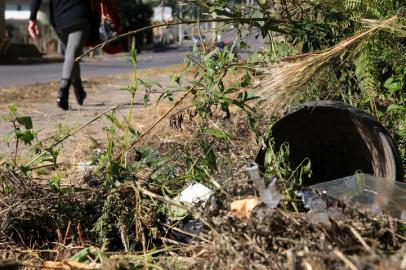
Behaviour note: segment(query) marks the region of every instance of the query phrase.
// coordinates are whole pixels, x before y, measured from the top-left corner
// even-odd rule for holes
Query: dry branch
[[[219,18],[211,19],[189,20],[183,20],[175,22],[170,22],[159,24],[148,26],[122,34],[118,35],[95,46],[76,58],[76,61],[78,61],[85,56],[96,50],[105,46],[113,42],[129,36],[133,36],[144,31],[156,28],[180,25],[185,25],[205,23],[213,22],[234,23],[251,23],[256,21],[261,22],[265,21],[270,22],[277,24],[285,24],[289,22],[287,20],[272,18],[266,17],[268,18]]]

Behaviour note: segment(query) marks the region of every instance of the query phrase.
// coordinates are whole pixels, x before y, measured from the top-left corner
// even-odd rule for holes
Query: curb
[[[59,63],[63,62],[63,58],[62,56],[60,57],[10,57],[0,57],[0,65],[23,65],[38,64],[55,63]]]

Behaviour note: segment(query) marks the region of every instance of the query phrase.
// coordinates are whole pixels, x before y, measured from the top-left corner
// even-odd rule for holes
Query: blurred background
[[[60,44],[57,37],[50,24],[48,11],[49,0],[44,0],[38,15],[42,35],[39,39],[34,41],[29,35],[27,30],[28,20],[30,13],[30,0],[0,0],[0,58],[2,63],[6,62],[6,57],[10,62],[12,58],[25,57],[39,57],[45,55],[53,55],[61,53]],[[180,1],[171,1],[136,0],[122,1],[116,0],[115,3],[123,23],[123,32],[138,29],[153,24],[159,24],[165,22],[171,22],[175,20],[179,17],[192,20],[201,18],[203,16],[199,7],[192,5],[180,5]],[[134,37],[130,37],[121,41],[124,48],[128,51],[132,42],[136,42],[138,50],[147,49],[154,49],[159,50],[169,45],[174,44],[182,45],[184,41],[198,42],[200,38],[197,34],[197,30],[195,26],[188,26],[174,26],[158,28],[144,32]],[[214,25],[210,23],[200,25],[200,30],[204,33],[209,29],[213,29]],[[210,39],[216,39],[216,41],[221,41],[219,36],[211,35]],[[205,33],[201,39],[206,40]]]

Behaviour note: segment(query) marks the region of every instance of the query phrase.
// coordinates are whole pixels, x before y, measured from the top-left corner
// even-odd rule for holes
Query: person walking
[[[79,105],[82,105],[87,95],[83,88],[81,78],[80,64],[74,60],[82,53],[84,45],[91,29],[91,24],[92,20],[91,13],[90,1],[84,0],[49,0],[50,14],[50,21],[62,43],[62,48],[64,52],[64,60],[60,85],[57,97],[57,106],[64,110],[69,110],[69,90],[71,85],[73,86],[76,99]],[[37,14],[43,0],[32,0],[31,5],[31,11],[28,30],[32,38],[37,39],[40,35],[40,33],[36,18]]]

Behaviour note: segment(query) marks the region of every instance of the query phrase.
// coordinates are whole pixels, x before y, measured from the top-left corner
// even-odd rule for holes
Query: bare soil
[[[45,139],[54,134],[61,128],[72,130],[114,106],[118,106],[119,115],[127,115],[130,104],[130,94],[126,91],[121,90],[132,83],[133,73],[100,77],[84,78],[83,82],[87,95],[84,106],[79,106],[74,99],[73,90],[70,94],[70,102],[71,110],[66,112],[56,107],[56,97],[58,86],[58,82],[6,88],[0,89],[0,114],[6,114],[10,103],[16,103],[19,114],[31,116],[34,124],[34,130],[39,131],[39,139]],[[103,143],[105,139],[103,128],[108,122],[102,118],[87,127],[64,143],[64,151],[62,151],[60,161],[75,164],[80,160],[88,156],[89,149],[94,148],[96,142]],[[144,98],[145,90],[141,87],[135,97],[135,111],[133,115],[132,124],[136,129],[142,131],[160,117],[171,104],[166,101],[155,104],[160,93],[152,93],[148,105],[144,107]],[[171,85],[171,76],[182,70],[183,65],[176,65],[172,67],[148,69],[137,71],[137,75],[139,79],[158,81],[163,87]],[[0,137],[11,131],[10,123],[0,122]],[[0,152],[7,151],[6,144],[0,143]],[[30,158],[22,155],[21,159]]]

